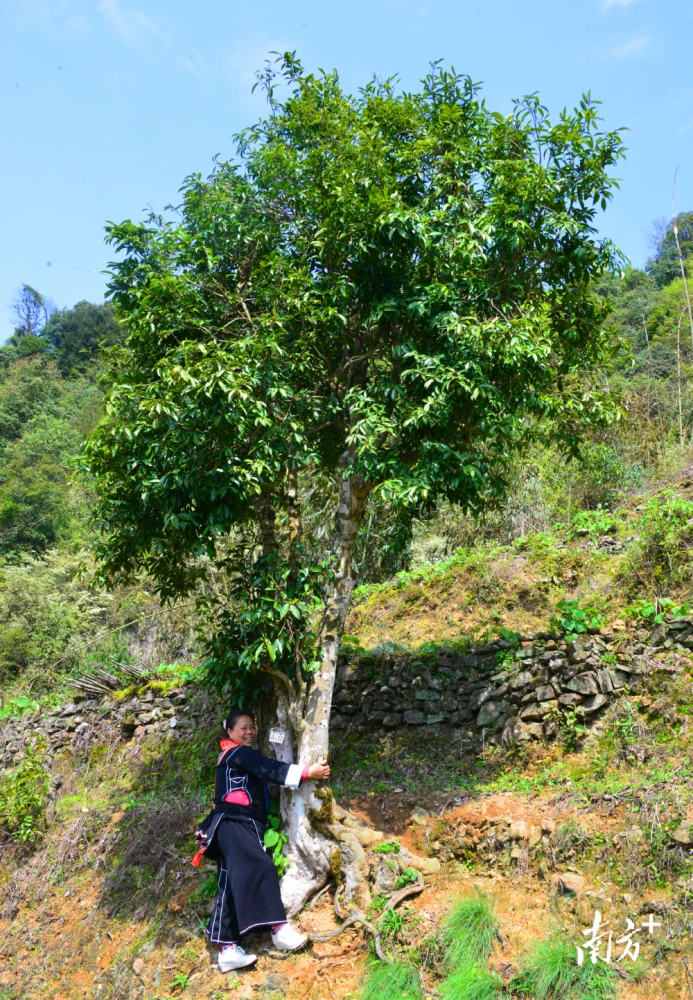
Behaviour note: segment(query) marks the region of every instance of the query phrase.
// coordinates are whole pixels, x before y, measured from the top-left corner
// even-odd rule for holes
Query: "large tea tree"
[[[304,763],[325,756],[338,651],[349,606],[354,546],[369,503],[386,503],[405,520],[443,497],[473,511],[501,496],[507,461],[539,428],[573,448],[584,425],[612,419],[605,376],[613,348],[602,330],[603,306],[590,289],[594,277],[618,264],[616,251],[595,231],[595,217],[616,186],[608,171],[623,153],[618,133],[604,131],[590,98],[552,124],[535,97],[519,101],[509,117],[488,111],[470,80],[435,66],[417,93],[400,93],[392,82],[372,82],[354,97],[343,92],[336,74],[306,75],[293,56],[286,55],[277,75],[265,74],[270,114],[239,137],[235,162],[217,165],[209,179],[188,178],[177,218],[112,225],[109,236],[121,255],[112,272],[111,293],[129,336],[112,354],[107,416],[88,446],[86,464],[98,487],[99,555],[111,580],[147,571],[165,600],[201,593],[210,628],[209,669],[223,682],[266,675],[275,686],[281,722],[290,732],[284,751]],[[339,840],[348,892],[356,890],[364,856],[353,824],[308,786],[283,805],[290,836],[290,865],[282,888],[291,911],[328,877],[330,856]],[[332,488],[333,528],[303,539],[304,498],[314,492]]]

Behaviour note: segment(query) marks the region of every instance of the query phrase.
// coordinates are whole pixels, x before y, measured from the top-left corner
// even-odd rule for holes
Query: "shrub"
[[[33,846],[40,840],[44,830],[50,778],[43,765],[43,760],[46,748],[45,740],[38,738],[27,746],[26,756],[16,768],[6,773],[0,781],[0,827],[28,846]]]
[[[640,547],[636,557],[637,569],[656,586],[663,584],[684,582],[690,578],[691,558],[691,548],[693,544],[693,502],[686,500],[674,490],[665,490],[647,500],[639,520]]]

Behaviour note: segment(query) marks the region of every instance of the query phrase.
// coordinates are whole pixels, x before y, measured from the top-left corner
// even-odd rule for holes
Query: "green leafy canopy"
[[[260,494],[281,506],[289,473],[363,477],[369,489],[412,514],[443,496],[473,510],[501,496],[508,460],[539,427],[573,448],[584,425],[617,418],[604,376],[617,348],[601,325],[607,306],[590,288],[595,276],[622,266],[617,249],[596,234],[595,218],[617,186],[609,171],[624,152],[619,132],[601,131],[597,105],[588,95],[553,123],[535,95],[518,101],[509,117],[488,110],[472,80],[435,64],[416,94],[399,91],[395,81],[372,81],[354,96],[344,93],[336,73],[307,74],[293,54],[285,54],[263,77],[269,101],[269,115],[237,138],[237,159],[217,164],[210,178],[188,177],[176,217],[110,225],[108,237],[121,256],[112,267],[111,292],[127,341],[112,349],[107,416],[86,449],[85,466],[97,482],[102,564],[109,578],[148,571],[166,599],[188,592],[228,558],[228,542],[254,526]],[[271,564],[272,594],[242,582],[258,609],[272,601],[270,643],[293,621],[314,622],[313,603],[329,564],[296,572],[280,560]],[[275,651],[275,659],[291,655],[292,640]]]

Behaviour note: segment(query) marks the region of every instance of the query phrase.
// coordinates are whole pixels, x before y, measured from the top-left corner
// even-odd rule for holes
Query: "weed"
[[[205,903],[216,897],[218,885],[218,877],[216,872],[208,872],[204,877],[199,887],[195,892],[191,894],[190,899],[191,903]]]
[[[389,939],[393,941],[399,937],[403,937],[405,928],[405,918],[403,914],[392,908],[387,908],[377,923],[379,931],[384,938]]]
[[[476,966],[488,958],[494,941],[498,936],[498,925],[490,903],[486,897],[479,894],[458,901],[443,927],[443,938],[445,949],[445,964],[452,972],[463,966]]]
[[[171,985],[171,989],[178,989],[183,990],[187,988],[190,980],[190,973],[177,973],[173,978]]]
[[[690,615],[692,609],[688,601],[678,604],[672,599],[664,597],[656,597],[651,600],[639,600],[626,607],[623,612],[624,617],[634,619],[640,619],[648,624],[661,624],[667,615],[671,615],[672,619],[676,619]]]
[[[386,841],[374,846],[373,851],[378,854],[398,854],[400,850],[401,846],[399,842],[395,840],[396,841]]]
[[[280,878],[290,865],[284,853],[284,848],[288,841],[288,836],[281,829],[281,818],[278,801],[273,799],[270,803],[270,807],[267,818],[267,828],[264,835],[264,846],[270,849],[272,853],[272,858]]]
[[[497,974],[473,965],[464,965],[444,981],[441,987],[441,1000],[499,1000],[507,996],[504,982]]]
[[[581,966],[577,966],[575,946],[565,937],[559,936],[551,940],[539,943],[527,959],[523,969],[511,980],[511,989],[519,997],[528,997],[532,1000],[611,1000],[616,997],[614,970],[604,962],[587,962]]]
[[[587,733],[587,729],[573,708],[564,711],[553,707],[546,717],[557,724],[557,731],[556,735],[557,741],[562,748],[570,752],[575,751],[578,747],[580,739]]]
[[[418,871],[413,868],[406,868],[400,873],[395,882],[395,889],[400,889],[416,883],[418,879]]]
[[[565,856],[583,850],[591,841],[591,835],[571,816],[565,823],[558,827],[555,837],[554,846],[556,853]]]
[[[601,613],[595,608],[591,606],[581,608],[577,600],[563,600],[558,602],[557,607],[559,615],[552,620],[552,626],[559,627],[564,631],[567,642],[574,642],[578,635],[592,629],[597,629],[603,625],[603,619]]]
[[[403,962],[396,962],[386,965],[379,963],[370,968],[361,989],[360,1000],[421,1000],[421,993],[417,971],[411,964]]]

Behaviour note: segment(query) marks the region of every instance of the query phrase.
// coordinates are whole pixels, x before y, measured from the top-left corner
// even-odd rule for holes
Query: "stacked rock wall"
[[[571,710],[588,721],[616,697],[638,687],[659,652],[678,646],[686,655],[693,647],[693,620],[681,619],[656,626],[653,632],[643,628],[634,632],[601,630],[598,634],[584,636],[571,645],[545,633],[523,641],[518,650],[503,640],[458,655],[442,649],[434,658],[411,658],[401,654],[356,654],[341,658],[331,720],[334,729],[365,725],[394,729],[402,726],[447,723],[483,732],[495,742],[555,736],[562,714]]]
[[[121,703],[110,697],[100,701],[81,698],[43,713],[28,713],[20,718],[9,718],[0,723],[0,771],[20,763],[25,755],[25,746],[28,740],[38,737],[44,739],[48,758],[67,747],[77,750],[86,750],[91,743],[110,738],[128,740],[132,738],[169,733],[185,735],[202,726],[209,728],[211,722],[221,716],[220,706],[205,693],[188,686],[167,691],[164,696],[150,689]]]
[[[424,658],[398,653],[341,655],[330,727],[336,730],[363,726],[393,729],[400,727],[439,724],[462,726],[494,743],[554,736],[562,714],[571,710],[588,721],[620,694],[637,688],[662,653],[678,651],[688,656],[693,648],[693,618],[683,618],[631,633],[604,630],[570,645],[546,634],[524,641],[518,650],[503,640],[459,654],[443,649]],[[167,691],[165,695],[148,688],[123,703],[111,697],[100,701],[84,699],[49,710],[0,721],[0,771],[22,762],[28,739],[43,737],[49,758],[62,748],[87,749],[92,740],[188,734],[201,727],[208,729],[222,716],[223,704],[209,693],[188,685]]]

